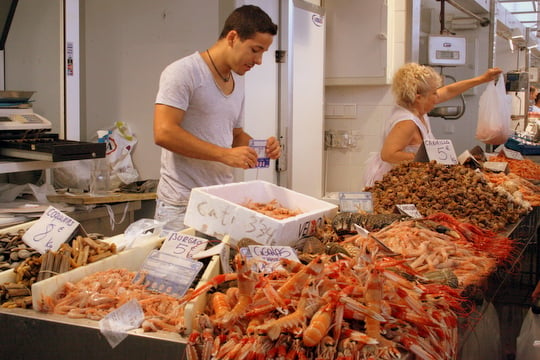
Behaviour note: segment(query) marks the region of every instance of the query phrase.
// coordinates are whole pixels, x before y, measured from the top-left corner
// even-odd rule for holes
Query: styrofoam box
[[[264,181],[255,180],[251,181],[197,188],[192,189],[186,212],[185,221],[186,225],[210,236],[222,239],[225,235],[229,235],[233,243],[245,237],[252,239],[266,245],[277,245],[292,246],[298,239],[314,233],[317,227],[324,223],[324,216],[333,217],[337,212],[338,206]],[[302,213],[294,217],[278,220],[249,209],[241,205],[249,201],[265,203],[275,200],[282,206],[291,210],[300,210]]]

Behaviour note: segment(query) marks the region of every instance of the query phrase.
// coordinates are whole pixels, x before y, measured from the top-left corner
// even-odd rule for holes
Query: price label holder
[[[106,315],[104,318],[99,321],[100,331],[105,337],[113,349],[128,336],[127,331],[139,328],[145,317],[143,310],[137,300],[130,300],[130,301]]]
[[[470,166],[474,169],[477,169],[482,167],[482,165],[474,156],[469,150],[467,150],[460,154],[458,158],[458,162],[462,165]]]
[[[250,147],[254,149],[257,153],[257,163],[256,168],[268,168],[270,164],[270,160],[271,159],[266,156],[266,140],[258,140],[250,139],[249,144]]]
[[[138,273],[135,277],[134,282],[140,281],[140,277],[144,275],[144,283],[148,289],[177,297],[183,296],[189,288],[197,275],[203,266],[202,262],[186,258],[165,253],[158,250],[153,250],[147,257]]]
[[[398,204],[400,205],[396,205],[396,206],[398,210],[401,214],[409,216],[413,218],[423,218],[423,217],[417,209],[415,205],[413,204]]]
[[[62,244],[71,239],[72,235],[77,231],[84,231],[78,222],[52,206],[49,206],[39,219],[25,233],[22,239],[25,244],[43,254],[50,250],[51,251],[57,251]]]
[[[438,163],[448,165],[455,165],[458,163],[456,154],[452,143],[450,139],[425,139],[417,152],[414,161],[420,162],[424,162],[435,161]]]
[[[254,245],[249,245],[251,246],[241,248],[240,252],[245,256],[247,260],[255,260],[253,270],[262,273],[270,273],[281,267],[279,260],[285,258],[296,262],[300,262],[294,249],[289,246],[276,246]]]
[[[161,252],[167,253],[176,256],[180,256],[186,258],[193,259],[196,254],[206,249],[209,240],[200,237],[179,233],[181,232],[173,232],[168,234],[168,235],[160,249]]]
[[[520,152],[510,149],[506,147],[503,147],[501,151],[502,154],[509,159],[522,160],[524,159],[522,154]]]
[[[372,193],[368,192],[339,192],[339,204],[341,212],[351,212],[356,213],[360,211],[364,211],[369,213],[373,212],[373,208]]]

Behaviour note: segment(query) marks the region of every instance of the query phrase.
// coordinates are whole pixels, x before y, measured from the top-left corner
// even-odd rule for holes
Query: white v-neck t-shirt
[[[225,95],[217,85],[210,70],[198,51],[168,65],[161,74],[156,103],[170,106],[184,110],[185,114],[181,127],[200,139],[218,146],[228,148],[232,147],[234,128],[242,128],[244,121],[244,81],[233,72],[232,74],[235,85],[231,94]],[[233,168],[219,162],[195,159],[180,155],[163,148],[161,152],[161,161],[160,178],[157,190],[157,198],[171,205],[186,205],[192,188],[206,186],[231,183],[233,179]]]

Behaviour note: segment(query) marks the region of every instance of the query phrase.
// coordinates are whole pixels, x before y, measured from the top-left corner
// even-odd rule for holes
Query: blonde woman
[[[497,79],[502,72],[498,67],[487,70],[483,75],[442,86],[442,77],[433,68],[415,63],[408,63],[401,67],[393,77],[392,90],[396,100],[396,104],[387,123],[384,135],[384,142],[380,153],[373,153],[368,160],[364,177],[364,186],[372,186],[375,181],[382,179],[383,175],[390,170],[392,166],[401,162],[413,160],[424,139],[433,139],[428,114],[437,104],[442,103],[462,93],[475,86]]]

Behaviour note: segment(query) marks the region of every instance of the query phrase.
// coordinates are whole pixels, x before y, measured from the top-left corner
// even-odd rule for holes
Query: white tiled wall
[[[370,152],[379,151],[382,141],[382,134],[385,120],[389,117],[394,101],[389,85],[380,85],[370,86],[326,86],[325,98],[326,104],[356,104],[356,118],[339,119],[331,117],[325,117],[325,130],[348,130],[358,141],[354,148],[348,149],[326,148],[325,153],[325,187],[326,193],[337,192],[348,192],[361,191],[363,187],[362,176],[364,169],[364,164],[368,157]],[[405,62],[406,22],[406,0],[395,0],[393,13],[389,18],[389,31],[393,32],[394,43],[391,49],[391,68],[398,68]]]

